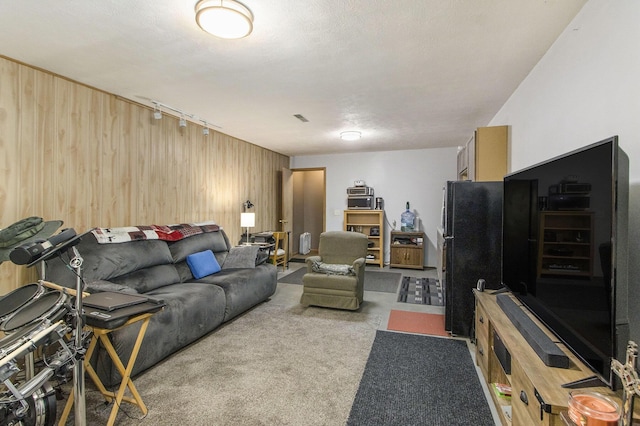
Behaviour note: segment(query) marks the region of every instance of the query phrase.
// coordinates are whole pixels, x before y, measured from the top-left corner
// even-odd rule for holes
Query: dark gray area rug
[[[444,295],[440,281],[433,278],[420,278],[404,276],[402,280],[398,294],[398,302],[438,306],[444,306]]]
[[[415,425],[494,425],[494,421],[475,370],[474,365],[465,341],[459,340],[382,331],[378,330],[347,422],[347,426],[390,425],[406,426]]]
[[[396,293],[402,277],[402,273],[382,272],[376,272],[365,270],[364,289],[367,291],[371,291],[391,293]],[[306,272],[306,268],[301,268],[279,279],[277,282],[302,285],[302,280],[303,276]]]

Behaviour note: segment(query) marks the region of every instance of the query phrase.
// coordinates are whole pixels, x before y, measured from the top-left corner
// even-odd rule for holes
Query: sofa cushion
[[[180,277],[173,263],[166,265],[159,265],[142,269],[117,277],[111,278],[111,282],[129,287],[136,290],[139,293],[144,293],[167,285],[179,283]]]
[[[259,246],[251,245],[239,246],[231,248],[222,265],[222,269],[243,268],[253,268],[256,266],[256,262]]]
[[[267,299],[275,293],[277,285],[277,269],[275,265],[269,263],[265,263],[254,268],[230,269],[224,269],[220,272],[203,278],[197,281],[197,283],[203,283],[214,284],[224,289],[224,293],[226,298],[224,317],[225,322],[237,316],[253,306]]]
[[[188,255],[206,250],[210,250],[215,254],[219,264],[223,262],[230,245],[224,232],[217,231],[194,235],[175,242],[167,243],[174,263],[178,263],[184,261]]]
[[[138,270],[158,265],[167,264],[171,265],[173,260],[166,242],[159,240],[143,240],[124,243],[99,244],[92,233],[83,235],[77,249],[83,260],[83,276],[86,282],[90,282],[102,280],[113,281],[114,277],[124,276]],[[73,271],[64,265],[58,256],[47,261],[47,279],[65,287],[75,288],[76,277]]]
[[[211,250],[208,250],[191,254],[187,256],[186,261],[194,278],[199,279],[212,274],[219,272],[221,268]]]

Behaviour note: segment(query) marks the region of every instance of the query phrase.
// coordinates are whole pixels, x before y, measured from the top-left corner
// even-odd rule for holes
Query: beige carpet
[[[134,382],[149,410],[148,416],[141,420],[139,408],[123,403],[115,425],[175,425],[179,424],[200,425],[342,425],[346,423],[381,318],[371,314],[309,307],[305,309],[296,303],[278,302],[277,298],[262,304],[139,376]],[[103,400],[87,380],[87,424],[105,424],[111,408],[104,405]],[[73,411],[67,424],[74,424]]]

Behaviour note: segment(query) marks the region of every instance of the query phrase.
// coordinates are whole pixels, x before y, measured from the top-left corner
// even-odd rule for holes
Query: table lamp
[[[246,243],[248,245],[250,244],[249,239],[249,227],[254,227],[255,225],[255,213],[241,213],[241,227],[245,227],[246,229],[247,240]]]

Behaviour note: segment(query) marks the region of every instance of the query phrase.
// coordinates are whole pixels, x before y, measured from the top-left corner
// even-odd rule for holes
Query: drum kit
[[[0,299],[2,313],[0,329],[7,335],[0,340],[0,378],[7,389],[0,395],[0,423],[10,425],[34,424],[51,425],[55,422],[56,410],[55,392],[48,382],[55,375],[63,378],[67,376],[67,368],[74,359],[74,353],[66,337],[72,330],[67,317],[70,309],[67,303],[67,296],[60,291],[46,291],[42,285],[38,283],[19,288]],[[20,361],[26,358],[25,364],[29,363],[36,349],[42,351],[42,367],[38,373],[20,375]],[[56,350],[52,356],[47,355],[50,347]],[[20,385],[14,384],[17,380],[23,381]]]
[[[45,260],[67,248],[71,258],[70,265],[75,271],[78,278],[76,292],[43,280],[20,287],[0,297],[0,386],[0,426],[26,426],[37,425],[48,426],[56,423],[56,392],[52,383],[59,384],[69,381],[69,377],[73,376],[76,425],[86,423],[84,396],[84,356],[90,333],[83,330],[81,275],[82,260],[74,246],[79,241],[79,237],[65,229],[66,236],[76,237],[66,239],[37,254],[28,267],[41,261],[41,276],[44,276]]]

